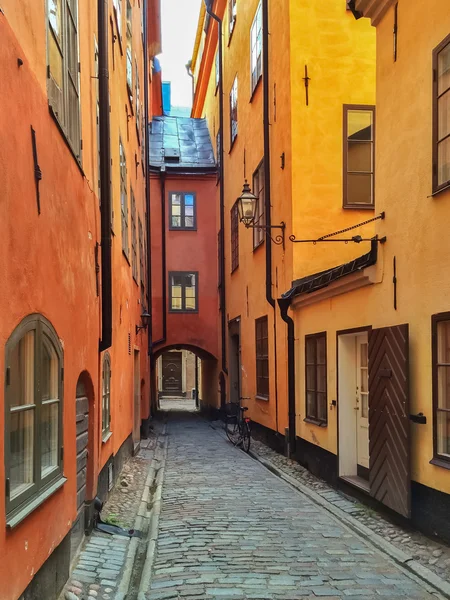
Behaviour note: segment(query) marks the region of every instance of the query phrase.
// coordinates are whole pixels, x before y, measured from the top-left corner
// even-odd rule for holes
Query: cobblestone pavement
[[[167,600],[175,598],[190,600],[251,598],[292,600],[308,598],[370,600],[389,598],[428,600],[437,596],[336,520],[328,513],[225,440],[204,421],[194,414],[170,413],[169,418],[169,443],[164,479],[158,539],[150,588],[144,591],[147,600]]]
[[[165,411],[197,411],[195,400],[188,398],[172,398],[170,399],[161,399],[159,403],[160,405],[160,410]]]
[[[95,530],[86,540],[76,560],[72,574],[61,595],[60,600],[113,600],[124,569],[130,542],[128,537],[105,534]],[[141,451],[134,457],[129,459],[125,464],[116,484],[102,510],[102,520],[127,528],[132,528],[138,511],[143,492],[150,463],[152,459],[157,439],[157,432],[152,432],[147,440],[141,440]],[[155,422],[155,427],[158,431],[161,425]]]
[[[359,521],[402,551],[410,554],[412,558],[434,572],[443,579],[450,582],[450,547],[429,538],[414,530],[405,528],[393,523],[384,515],[376,512],[331,487],[326,483],[313,475],[306,469],[293,460],[291,460],[276,452],[260,441],[252,440],[252,450],[259,456],[269,461],[279,469],[316,492],[329,502],[350,514]]]

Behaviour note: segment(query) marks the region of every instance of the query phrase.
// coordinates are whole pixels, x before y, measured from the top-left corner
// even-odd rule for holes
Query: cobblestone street
[[[424,600],[440,596],[420,580],[397,565],[321,507],[264,468],[253,459],[231,445],[205,421],[193,414],[170,413],[168,427],[169,440],[163,480],[161,509],[156,547],[150,555],[151,578],[141,592],[140,599],[159,600],[175,598],[200,599],[226,598],[295,599],[321,597],[329,600],[349,597],[355,599],[403,598]]]

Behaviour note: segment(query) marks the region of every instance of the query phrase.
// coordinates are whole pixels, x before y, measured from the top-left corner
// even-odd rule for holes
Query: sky
[[[201,0],[161,0],[162,14],[162,44],[163,52],[159,57],[162,67],[163,81],[172,81],[172,106],[192,106],[192,80],[187,74],[185,66],[191,57],[195,38]]]

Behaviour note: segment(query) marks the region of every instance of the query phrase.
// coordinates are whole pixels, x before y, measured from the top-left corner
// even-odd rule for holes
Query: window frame
[[[230,231],[231,232],[230,239],[231,247],[230,251],[231,257],[231,274],[239,267],[239,219],[238,202],[236,201],[230,211],[230,220],[231,224]]]
[[[197,196],[196,192],[190,192],[170,191],[169,194],[169,230],[174,231],[197,231]],[[181,195],[180,206],[180,222],[185,224],[182,226],[174,226],[172,222],[172,217],[177,215],[173,215],[172,211],[173,205],[172,198],[177,195]],[[193,226],[186,226],[185,223],[186,216],[185,213],[185,199],[186,195],[193,196]]]
[[[263,400],[268,401],[270,397],[270,381],[269,358],[269,337],[268,316],[266,315],[255,319],[255,363],[256,385],[256,398]],[[258,374],[258,368],[261,362],[266,363],[267,369],[267,377]],[[260,344],[266,341],[266,354],[259,352]],[[260,387],[261,381],[266,379],[267,393]],[[263,329],[262,333],[258,336],[258,328],[260,325]]]
[[[109,352],[105,352],[102,361],[102,422],[102,443],[104,443],[112,436],[111,427],[111,377],[112,373],[111,368],[111,358]],[[109,385],[105,390],[105,382],[108,381]],[[106,397],[106,403],[104,402]]]
[[[126,79],[128,98],[133,111],[133,72],[134,68],[133,59],[133,21],[132,17],[133,13],[133,8],[130,0],[126,0]]]
[[[230,152],[233,147],[235,143],[236,139],[238,135],[238,77],[236,73],[230,92],[229,99],[230,121]]]
[[[220,78],[220,58],[219,47],[216,52],[215,59],[215,94],[216,96],[219,88]]]
[[[128,262],[129,262],[129,251],[130,253],[129,240],[128,205],[127,176],[127,172],[125,148],[123,144],[121,136],[119,136],[119,163],[120,185],[121,216],[122,251]]]
[[[344,104],[343,107],[343,208],[354,210],[375,210],[375,180],[376,158],[375,154],[376,150],[376,105]],[[372,170],[370,174],[372,175],[372,200],[371,204],[356,203],[351,203],[347,202],[348,186],[347,177],[349,173],[348,168],[348,113],[353,110],[358,111],[372,112],[372,118],[373,140],[367,143],[372,143]],[[358,172],[356,173],[369,174],[364,172]]]
[[[122,0],[113,0],[114,14],[115,19],[116,23],[116,28],[117,30],[120,49],[121,54],[123,54],[122,41],[122,27],[123,23],[122,6]]]
[[[263,31],[262,18],[262,2],[260,0],[255,13],[250,30],[250,71],[251,97],[252,97],[262,77],[262,66],[263,44],[262,35]],[[258,32],[261,38],[260,49],[259,55],[257,52],[258,44]],[[255,46],[253,46],[253,32],[255,28],[256,30]],[[254,53],[253,52],[255,47],[255,58],[256,56],[255,64],[253,64]],[[254,79],[253,75],[256,70],[256,78]],[[258,25],[261,27],[258,29]]]
[[[228,5],[228,44],[230,44],[235,27],[236,23],[237,15],[237,0],[229,0]]]
[[[258,198],[254,225],[261,225],[261,227],[265,227],[265,196],[264,194],[263,202],[260,202],[260,197],[261,191],[265,194],[265,173],[264,171],[265,167],[264,158],[263,158],[254,172],[252,176],[252,188],[253,192]],[[257,228],[253,228],[253,252],[265,242],[266,234],[266,230],[261,228],[255,227]],[[256,177],[260,183],[257,190],[255,186],[255,181]],[[262,181],[262,187],[261,184],[261,179]]]
[[[328,423],[328,358],[327,353],[328,349],[327,342],[327,332],[319,332],[319,333],[307,335],[305,337],[304,359],[305,361],[305,417],[303,421],[323,427],[327,427]],[[317,361],[317,341],[323,339],[325,343],[325,363],[319,365]],[[325,366],[325,392],[320,392],[318,391],[318,366]],[[316,415],[308,415],[308,392],[313,392],[315,396]],[[312,365],[308,364],[307,351],[308,342],[312,341],[315,341],[314,356],[314,364]],[[324,403],[326,418],[322,419],[318,417],[319,411],[319,400],[318,395],[319,393],[324,393],[325,398]],[[308,387],[308,366],[314,366],[315,377],[314,390],[310,390]]]
[[[199,312],[199,271],[169,271],[168,275],[169,295],[169,313],[182,314],[195,314]],[[182,297],[181,295],[182,303],[182,309],[176,309],[172,308],[172,276],[191,276],[193,275],[195,276],[195,309],[186,309],[186,288],[185,284],[182,284]]]
[[[137,229],[136,216],[136,201],[132,186],[130,186],[130,193],[131,233],[131,252],[132,274],[134,280],[137,285],[138,283],[138,278],[137,245]]]
[[[450,470],[450,456],[441,455],[438,451],[438,411],[444,409],[439,409],[438,367],[440,366],[438,363],[438,323],[446,321],[450,321],[450,312],[445,312],[432,315],[431,320],[432,362],[432,394],[433,416],[433,457],[429,464],[431,464],[445,468]],[[450,412],[445,410],[442,412]]]
[[[439,184],[439,166],[438,162],[439,156],[439,144],[450,137],[450,133],[439,141],[439,99],[450,92],[447,90],[439,95],[438,61],[440,53],[450,44],[450,34],[433,50],[432,57],[433,83],[433,99],[432,103],[433,135],[432,164],[432,193],[436,194],[446,189],[450,188],[450,179],[443,183]]]
[[[58,336],[51,323],[42,315],[35,313],[24,318],[11,334],[5,345],[4,411],[5,423],[4,427],[5,477],[5,505],[7,526],[12,527],[23,519],[17,519],[19,514],[24,514],[24,518],[38,507],[48,496],[50,490],[56,491],[66,480],[63,475],[64,465],[63,457],[64,439],[63,424],[64,402],[64,355],[62,346]],[[11,425],[10,416],[12,412],[22,412],[21,410],[11,411],[8,388],[10,375],[9,359],[10,354],[29,331],[34,331],[34,341],[33,396],[34,402],[32,410],[34,411],[33,428],[33,484],[11,501],[10,480],[11,456],[10,439]],[[58,357],[58,401],[59,405],[58,426],[57,466],[47,475],[42,476],[41,436],[39,430],[44,399],[38,397],[42,375],[42,368],[43,346],[45,337],[49,340]]]

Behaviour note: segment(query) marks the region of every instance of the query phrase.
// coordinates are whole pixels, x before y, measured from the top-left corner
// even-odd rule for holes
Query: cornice
[[[355,4],[355,8],[365,17],[370,18],[373,26],[377,26],[387,11],[397,0],[356,0]]]

